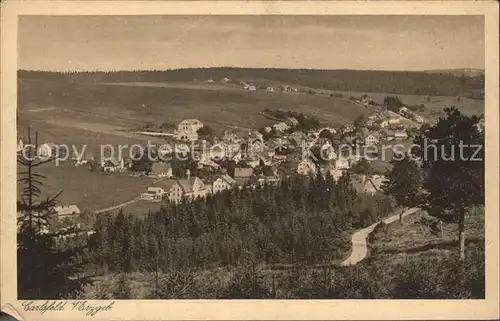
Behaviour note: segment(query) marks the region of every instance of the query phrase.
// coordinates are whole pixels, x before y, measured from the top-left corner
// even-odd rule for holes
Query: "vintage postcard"
[[[2,6],[1,143],[1,310],[19,320],[168,320],[495,319],[499,318],[499,184],[498,3],[493,1],[405,2],[141,1],[3,1]]]

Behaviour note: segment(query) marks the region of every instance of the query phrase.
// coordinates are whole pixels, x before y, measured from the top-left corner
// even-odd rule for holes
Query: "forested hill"
[[[476,77],[464,76],[458,76],[451,74],[422,72],[358,70],[320,70],[298,69],[272,69],[228,68],[200,68],[154,71],[85,72],[64,73],[39,71],[18,71],[19,79],[38,79],[58,81],[91,82],[130,82],[134,81],[149,82],[179,82],[192,81],[193,79],[204,80],[211,78],[216,82],[225,77],[233,81],[267,81],[276,83],[340,91],[373,92],[380,92],[394,94],[434,95],[445,96],[454,96],[484,90],[484,74]]]

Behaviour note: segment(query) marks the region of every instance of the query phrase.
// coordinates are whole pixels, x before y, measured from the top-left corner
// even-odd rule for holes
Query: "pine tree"
[[[424,178],[424,187],[427,193],[422,205],[426,209],[432,214],[444,218],[449,218],[458,223],[459,233],[459,254],[461,259],[465,259],[465,214],[471,206],[484,204],[485,200],[484,190],[485,186],[484,177],[485,168],[484,159],[484,133],[478,129],[479,116],[466,116],[454,107],[445,109],[446,117],[441,119],[433,126],[426,129],[414,142],[421,147],[414,152],[423,159]]]
[[[32,146],[31,132],[28,128],[28,149],[18,157],[18,163],[27,169],[18,173],[18,181],[24,186],[17,204],[18,220],[17,247],[18,286],[18,299],[51,299],[72,298],[79,294],[90,281],[88,277],[82,277],[83,267],[82,257],[84,252],[84,247],[76,247],[64,250],[57,247],[56,239],[64,233],[55,231],[49,222],[53,214],[51,208],[56,205],[59,194],[51,198],[41,199],[44,175],[34,173],[35,168],[51,161],[45,160],[35,156],[34,151],[37,147],[38,136],[35,132],[35,144]]]
[[[421,203],[422,189],[422,175],[420,167],[415,160],[411,159],[411,156],[407,154],[400,160],[394,159],[390,161],[393,166],[392,170],[388,173],[386,182],[385,180],[382,187],[386,194],[393,196],[396,201],[401,205],[405,207],[413,207],[418,205]]]

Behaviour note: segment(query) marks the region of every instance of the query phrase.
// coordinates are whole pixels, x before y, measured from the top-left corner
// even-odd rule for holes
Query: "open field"
[[[157,82],[169,83],[190,82],[196,79],[200,81],[206,81],[210,78],[217,82],[226,77],[230,79],[232,84],[240,81],[253,82],[263,85],[286,84],[296,86],[338,91],[377,92],[396,94],[455,96],[461,91],[466,92],[484,88],[484,75],[467,76],[463,78],[459,76],[442,72],[433,74],[425,72],[409,71],[346,70],[283,69],[271,68],[242,68],[220,67],[218,68],[191,68],[171,70],[143,71],[93,72],[86,72],[68,73],[29,71],[20,70],[18,74],[20,78],[51,80],[61,80],[68,83],[121,82]]]
[[[31,80],[20,79],[19,83],[18,108],[22,113],[29,110],[50,107],[99,117],[98,123],[107,117],[105,124],[115,124],[119,122],[177,122],[187,118],[197,118],[220,132],[227,127],[246,129],[267,126],[273,122],[258,114],[266,108],[291,110],[318,117],[323,122],[340,125],[352,121],[361,115],[370,115],[372,112],[347,100],[318,95],[251,92],[229,88],[221,88],[221,90],[208,90],[178,86],[174,88],[143,86],[125,86]],[[54,110],[36,114],[39,118],[54,112]],[[53,115],[54,120],[59,116]]]
[[[444,115],[443,110],[444,108],[454,106],[466,115],[479,115],[484,112],[484,100],[478,100],[461,97],[460,101],[457,101],[457,96],[437,96],[415,95],[407,95],[397,94],[396,96],[400,97],[404,104],[409,105],[418,105],[423,104],[425,107],[423,111],[418,113],[425,118],[432,119]],[[350,96],[359,97],[366,94],[377,103],[382,104],[386,96],[392,96],[395,94],[385,93],[371,93],[348,91],[341,91],[345,98],[349,98]]]
[[[62,205],[69,205],[74,204],[78,205],[81,211],[92,211],[116,205],[130,200],[139,196],[146,188],[152,184],[152,180],[144,177],[132,177],[125,174],[117,174],[107,175],[97,172],[91,172],[86,165],[76,167],[68,163],[63,163],[58,166],[51,162],[36,168],[35,173],[48,177],[43,180],[44,185],[42,198],[54,196],[62,190],[63,192],[59,198],[58,203]],[[23,165],[18,165],[18,171],[24,171]]]
[[[129,146],[123,150],[123,157],[129,156],[131,146],[135,144],[146,145],[149,140],[153,144],[163,144],[167,141],[163,138],[139,135],[129,132],[123,127],[106,123],[108,119],[102,119],[96,116],[96,121],[94,122],[90,119],[80,119],[77,117],[72,117],[73,113],[69,113],[64,111],[56,110],[44,113],[43,117],[40,117],[41,113],[36,113],[36,117],[30,114],[22,113],[19,114],[18,132],[18,137],[27,137],[27,126],[31,126],[33,131],[38,131],[38,144],[53,142],[59,145],[66,144],[71,148],[76,147],[78,154],[82,151],[85,145],[85,153],[94,153],[95,158],[100,155],[101,146],[110,144],[118,151],[118,146]],[[70,156],[75,155],[72,151]]]
[[[456,251],[458,236],[458,225],[451,223],[442,223],[443,233],[432,233],[430,227],[422,222],[426,212],[420,211],[419,213],[403,218],[402,222],[397,221],[391,224],[382,227],[376,228],[371,236],[370,246],[372,255],[413,254],[421,252],[452,251]],[[484,243],[484,209],[475,209],[472,213],[468,213],[466,220],[466,225],[465,229],[467,244],[476,243]]]

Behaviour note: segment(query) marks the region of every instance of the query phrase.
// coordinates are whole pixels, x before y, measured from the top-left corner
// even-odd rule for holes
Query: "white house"
[[[59,216],[73,215],[80,214],[81,212],[77,205],[70,205],[68,206],[56,206],[51,208],[51,210],[57,214]]]
[[[140,197],[141,200],[145,200],[154,202],[158,202],[161,201],[165,193],[165,191],[160,187],[148,187],[148,188],[146,193],[142,193]]]
[[[399,110],[399,114],[403,114],[402,115],[408,112],[408,108],[406,106],[402,106]]]
[[[125,169],[124,168],[124,162],[123,158],[118,158],[120,159],[114,158],[108,159],[102,158],[101,161],[101,166],[104,172],[114,172]]]
[[[404,130],[398,130],[394,132],[394,137],[395,139],[404,140],[408,138],[408,135],[406,131]]]
[[[378,133],[374,132],[370,133],[364,137],[364,141],[366,145],[375,145],[379,143],[379,137]]]
[[[55,152],[56,152],[57,146],[55,143],[51,142],[49,143],[45,143],[40,145],[37,150],[37,155],[40,157],[45,158],[49,158],[54,156]]]
[[[399,124],[400,122],[400,118],[394,117],[392,117],[388,119],[388,123],[391,125]]]
[[[313,161],[308,158],[304,158],[303,160],[299,162],[297,166],[297,170],[298,174],[303,175],[308,175],[315,174],[316,172],[316,166]]]
[[[274,92],[274,88],[272,86],[268,86],[266,89],[267,92]]]
[[[177,180],[171,188],[169,192],[169,199],[170,201],[178,204],[183,199],[191,200],[193,199],[207,196],[210,193],[211,189],[210,185],[206,186],[200,178],[196,177],[185,179]]]
[[[285,123],[291,127],[296,126],[299,124],[298,120],[294,117],[288,117],[285,121]]]
[[[333,161],[334,167],[337,170],[342,170],[349,169],[350,167],[350,163],[348,158],[342,157],[338,157],[340,158],[337,158]]]
[[[174,135],[176,139],[187,141],[194,141],[198,140],[198,136],[197,131],[201,128],[203,127],[203,123],[197,119],[187,119],[179,123],[178,126],[177,130]]]
[[[234,179],[230,176],[226,174],[225,174],[214,181],[212,185],[212,192],[214,193],[218,193],[218,192],[230,189],[236,186],[236,180]]]
[[[152,164],[151,169],[148,176],[160,178],[165,177],[169,178],[173,175],[172,171],[172,167],[170,163],[160,162],[156,162]]]
[[[285,122],[282,122],[278,123],[273,125],[273,126],[277,132],[278,131],[283,132],[290,128],[290,126],[288,126]]]

